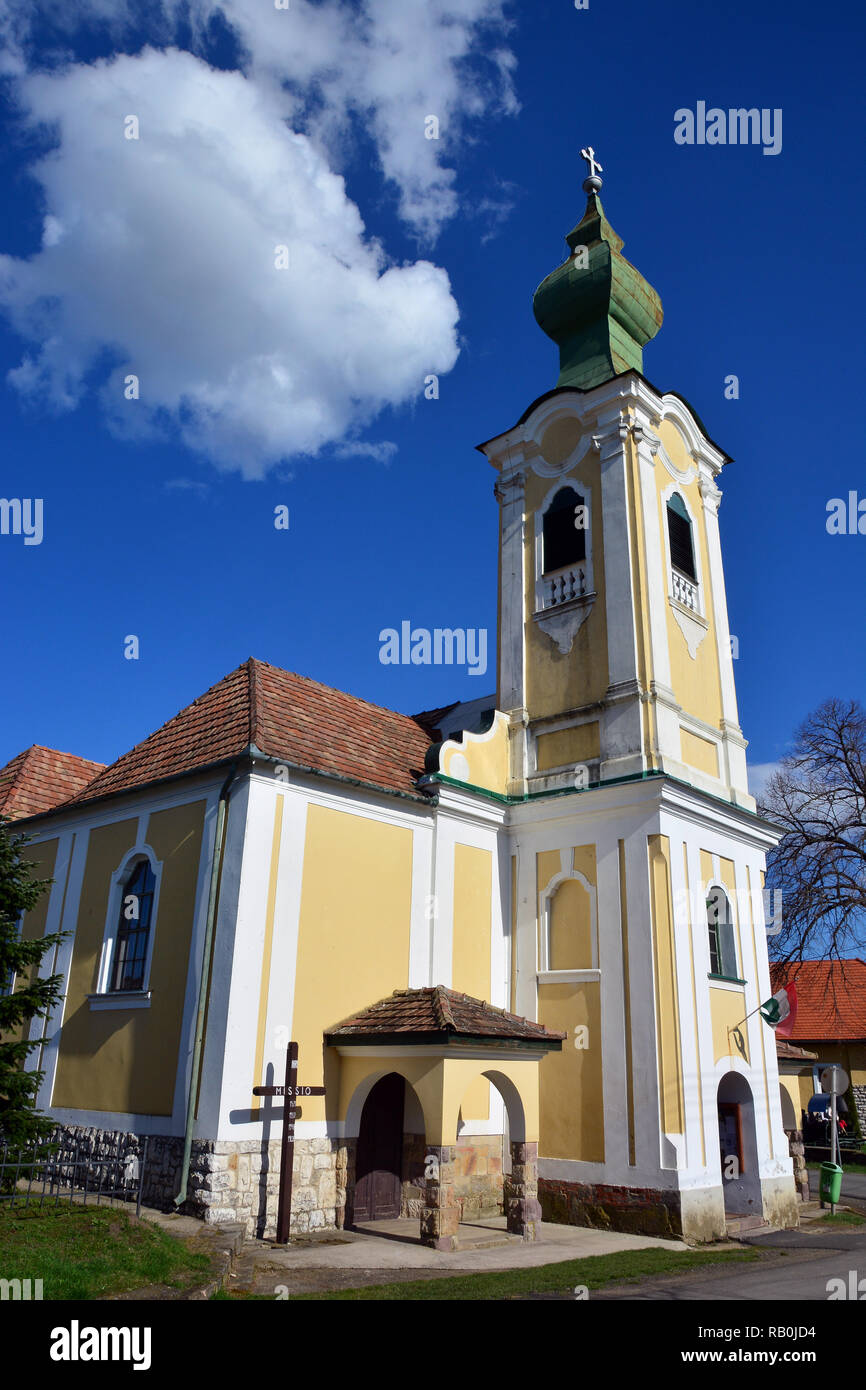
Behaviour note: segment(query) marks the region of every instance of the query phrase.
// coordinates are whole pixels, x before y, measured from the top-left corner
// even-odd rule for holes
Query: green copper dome
[[[537,323],[560,347],[560,373],[557,385],[589,389],[628,369],[643,371],[642,347],[656,335],[664,317],[659,296],[638,271],[620,254],[623,242],[607,222],[598,193],[590,190],[584,216],[565,239],[573,255],[543,280],[532,300]],[[587,250],[574,256],[575,248]]]

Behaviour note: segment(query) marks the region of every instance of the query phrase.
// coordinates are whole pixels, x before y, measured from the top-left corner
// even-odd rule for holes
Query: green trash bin
[[[843,1170],[840,1165],[829,1162],[823,1162],[820,1167],[820,1198],[823,1203],[838,1204],[840,1195]]]

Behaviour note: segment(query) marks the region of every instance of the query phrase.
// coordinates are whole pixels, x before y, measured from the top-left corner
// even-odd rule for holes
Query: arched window
[[[684,503],[680,495],[674,491],[667,503],[667,515],[671,565],[693,582],[697,582],[692,529],[691,521]]]
[[[586,525],[587,511],[584,499],[572,487],[564,487],[557,492],[543,518],[543,573],[547,574],[584,561],[586,557]]]
[[[707,899],[707,921],[710,957],[710,974],[733,980],[738,978],[737,960],[730,902],[722,889],[715,885],[710,888]]]
[[[119,920],[108,986],[109,992],[142,990],[144,986],[155,888],[155,877],[148,859],[139,859],[132,867],[122,887]]]

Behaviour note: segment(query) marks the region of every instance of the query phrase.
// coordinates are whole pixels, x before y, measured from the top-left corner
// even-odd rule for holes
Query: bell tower
[[[500,504],[498,705],[512,720],[511,794],[551,791],[664,773],[753,811],[746,778],[745,742],[739,729],[718,522],[719,476],[729,457],[712,441],[690,404],[674,392],[660,392],[643,376],[643,349],[662,327],[662,306],[657,292],[622,254],[623,242],[608,222],[600,199],[601,167],[591,149],[581,151],[589,166],[586,209],[566,240],[569,255],[538,286],[532,302],[537,323],[559,348],[559,375],[553,388],[533,402],[510,429],[479,446],[499,473],[495,491]]]

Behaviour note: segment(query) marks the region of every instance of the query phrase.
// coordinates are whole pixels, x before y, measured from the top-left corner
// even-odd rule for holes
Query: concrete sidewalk
[[[621,1251],[656,1247],[686,1254],[688,1247],[678,1241],[542,1223],[539,1239],[532,1243],[508,1236],[504,1217],[460,1226],[459,1237],[464,1247],[455,1252],[438,1252],[420,1244],[417,1219],[373,1223],[358,1231],[335,1232],[325,1240],[281,1248],[264,1241],[247,1241],[236,1262],[228,1288],[277,1296],[276,1289],[287,1291],[282,1296],[459,1274],[514,1270]]]
[[[194,1218],[143,1208],[141,1215],[178,1238],[193,1239],[196,1247],[232,1252],[232,1273],[224,1280],[227,1289],[276,1297],[424,1278],[437,1278],[463,1273],[499,1272],[636,1249],[659,1248],[686,1254],[689,1248],[680,1241],[547,1223],[541,1223],[539,1239],[530,1243],[508,1234],[504,1217],[462,1224],[458,1230],[462,1248],[455,1252],[439,1252],[420,1244],[418,1218],[376,1222],[355,1230],[332,1232],[288,1246],[277,1246],[271,1241],[244,1239],[241,1226],[208,1225]]]

